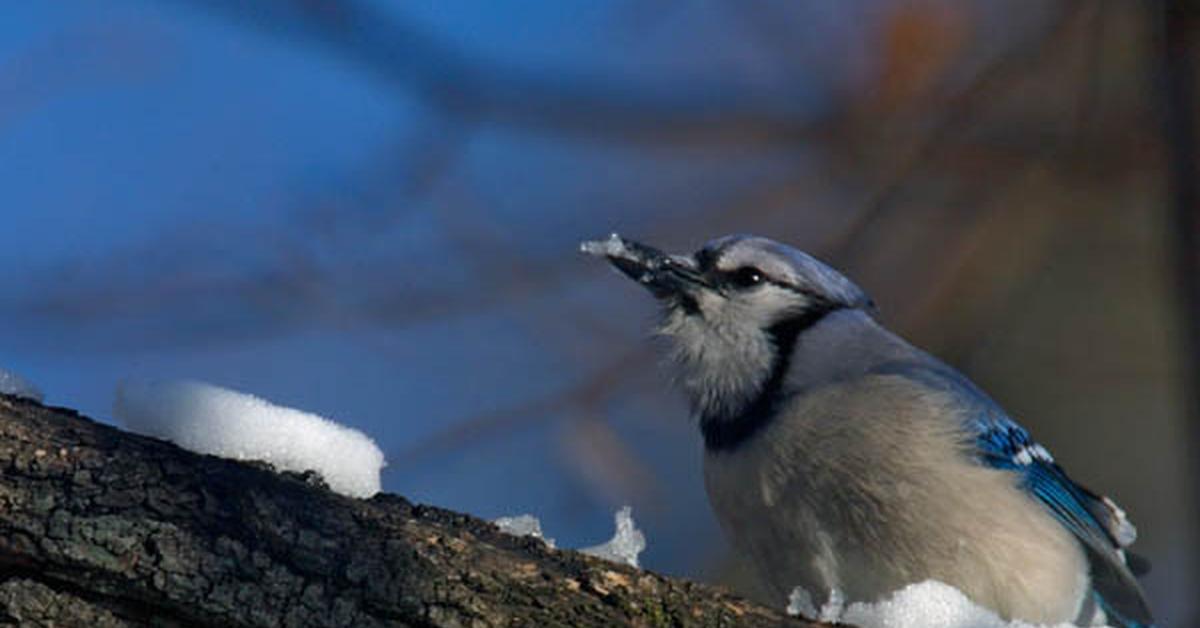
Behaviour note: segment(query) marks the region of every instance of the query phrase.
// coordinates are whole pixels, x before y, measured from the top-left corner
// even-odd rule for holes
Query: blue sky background
[[[1049,321],[1105,311],[1119,325],[1164,311],[1163,303],[1130,314],[1098,290],[1117,275],[1099,266],[1122,255],[1127,237],[1152,264],[1159,224],[1145,206],[1148,159],[1124,165],[1121,192],[1071,193],[1043,161],[1019,171],[1017,193],[990,187],[1013,162],[1054,142],[1056,128],[1076,128],[1076,103],[1020,81],[986,97],[962,97],[995,63],[1034,44],[1054,24],[1054,3],[1018,10],[1006,2],[709,3],[684,9],[630,2],[362,2],[65,0],[52,3],[8,3],[0,15],[0,366],[34,381],[52,402],[108,422],[115,384],[124,378],[194,378],[330,417],[368,433],[387,451],[386,490],[485,517],[533,512],[562,547],[595,544],[611,534],[613,509],[628,502],[650,541],[642,565],[673,574],[723,578],[723,543],[702,492],[699,441],[648,337],[654,305],[600,265],[576,255],[577,242],[617,230],[683,250],[728,231],[762,232],[833,258],[876,295],[890,321],[973,374],[1044,433],[1051,448],[1149,520],[1158,573],[1150,594],[1169,617],[1190,613],[1188,497],[1160,512],[1146,486],[1183,494],[1182,455],[1161,450],[1178,442],[1179,407],[1151,405],[1143,475],[1115,473],[1105,461],[1129,406],[1167,399],[1174,372],[1163,366],[1171,333],[1137,345],[1163,348],[1142,360],[1114,353],[1125,395],[1100,408],[1069,406],[1094,396],[1076,387],[1033,382]],[[1001,103],[995,124],[958,130],[970,145],[921,169],[905,167],[942,114],[967,105]],[[1139,72],[1123,53],[1109,54],[1095,120],[1123,111]],[[915,182],[889,198],[900,220],[872,223],[867,210],[896,175]],[[1000,217],[960,235],[972,208],[1009,193],[1020,195]],[[1052,244],[1085,226],[1121,235],[1079,249]],[[1098,443],[1074,444],[1066,428],[1095,420]],[[1033,66],[1077,68],[1080,46],[1067,42],[1060,63]],[[1105,318],[1077,346],[1114,338]],[[1113,49],[1126,50],[1136,36],[1110,25]],[[1059,307],[1066,285],[1096,289]],[[955,266],[975,270],[968,281],[938,279]],[[1091,128],[1125,129],[1126,117]],[[1104,202],[1105,221],[1084,213]],[[1005,347],[1025,347],[1016,364]],[[1131,274],[1131,285],[1157,285]]]
[[[0,340],[4,367],[26,376],[45,391],[48,402],[74,407],[100,420],[110,420],[113,388],[122,378],[197,378],[354,424],[394,453],[466,418],[551,392],[580,378],[588,364],[575,356],[597,342],[580,336],[577,348],[546,337],[525,312],[537,303],[484,293],[476,270],[447,246],[438,203],[469,205],[462,220],[476,222],[533,263],[556,266],[545,273],[590,281],[607,275],[573,254],[577,240],[648,223],[647,208],[628,202],[648,189],[680,201],[654,207],[654,221],[704,199],[692,183],[698,175],[737,183],[796,160],[768,155],[737,165],[715,151],[669,160],[607,143],[601,134],[579,145],[490,123],[461,131],[401,86],[305,40],[254,27],[253,20],[185,3],[68,2],[10,5],[0,26],[0,171],[6,228],[0,258],[6,333]],[[760,67],[752,48],[739,41],[701,42],[679,29],[722,34],[720,13],[667,16],[620,46],[609,40],[613,21],[640,19],[608,8],[533,3],[501,15],[487,3],[407,7],[402,17],[471,57],[549,74],[602,75],[637,86],[665,72],[694,73],[702,82],[718,85],[727,69]],[[563,470],[558,436],[547,417],[531,416],[527,423],[414,465],[392,458],[385,486],[412,498],[489,517],[527,511],[537,513],[563,546],[597,542],[611,532],[611,509],[634,496],[611,494],[602,500]],[[709,558],[689,546],[715,536],[711,520],[685,526],[664,507],[634,504],[653,538],[646,563],[686,574]],[[635,410],[615,403],[607,410],[658,465],[655,475],[681,478],[697,465],[696,451],[658,456],[656,441],[693,438],[677,403],[656,409],[664,419],[648,426],[628,416]],[[389,189],[441,142],[457,143],[452,172],[424,196]],[[629,329],[651,320],[649,303],[611,323]],[[692,512],[704,506],[699,483],[679,482]],[[780,91],[769,79],[740,72],[737,81]],[[668,55],[647,56],[667,40],[689,45]],[[563,291],[584,302],[595,297],[582,287]],[[650,161],[660,168],[653,180],[640,173]],[[439,187],[466,189],[441,199]],[[586,191],[571,181],[587,178]]]

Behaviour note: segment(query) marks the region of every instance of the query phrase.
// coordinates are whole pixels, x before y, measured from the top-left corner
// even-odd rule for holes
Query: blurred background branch
[[[789,146],[806,137],[809,125],[797,123],[797,111],[787,109],[785,102],[809,100],[797,85],[762,93],[733,91],[725,82],[610,82],[595,76],[574,76],[535,71],[467,55],[405,20],[402,15],[366,1],[279,0],[251,3],[223,0],[191,0],[198,8],[225,13],[253,27],[326,50],[423,97],[431,108],[464,118],[515,125],[536,132],[579,134],[598,140],[651,138],[656,141],[779,142]]]
[[[1191,1],[1175,2],[1157,2],[1156,38],[1158,46],[1159,82],[1161,87],[1162,128],[1167,152],[1167,186],[1170,196],[1169,210],[1173,218],[1173,238],[1168,244],[1173,254],[1178,298],[1181,308],[1183,347],[1183,369],[1191,393],[1186,406],[1192,442],[1200,442],[1200,170],[1198,166],[1196,78],[1197,66],[1196,59],[1200,52],[1200,6]],[[1193,473],[1200,477],[1200,459],[1193,450],[1189,455]]]

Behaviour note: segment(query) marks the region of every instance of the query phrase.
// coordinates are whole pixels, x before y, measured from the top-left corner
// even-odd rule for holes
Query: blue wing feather
[[[1095,500],[1092,495],[1073,482],[1042,447],[1033,441],[1026,430],[1005,417],[988,417],[992,419],[982,425],[976,441],[981,460],[990,467],[1014,471],[1022,477],[1021,486],[1035,496],[1052,511],[1058,520],[1084,542],[1117,550],[1120,546],[1107,527],[1096,518],[1091,502]]]
[[[1096,513],[1107,511],[1108,506],[1101,498],[1075,483],[1039,444],[1033,441],[1028,432],[1003,415],[990,417],[981,423],[976,442],[981,461],[990,466],[1015,472],[1021,477],[1020,485],[1047,507],[1057,520],[1082,542],[1092,565],[1092,577],[1096,600],[1112,621],[1128,628],[1140,628],[1152,626],[1152,619],[1135,579],[1126,564],[1121,550],[1122,544],[1112,525],[1101,522]]]
[[[1027,431],[1008,417],[998,405],[966,378],[948,367],[913,366],[909,365],[885,367],[882,371],[906,376],[928,387],[951,393],[966,406],[967,428],[976,435],[974,446],[981,464],[1018,474],[1020,487],[1038,499],[1064,527],[1080,540],[1089,558],[1096,601],[1105,611],[1110,620],[1128,628],[1149,628],[1154,623],[1136,580],[1125,564],[1122,547],[1132,541],[1133,530],[1115,504],[1091,492],[1072,481],[1044,448],[1035,442]]]

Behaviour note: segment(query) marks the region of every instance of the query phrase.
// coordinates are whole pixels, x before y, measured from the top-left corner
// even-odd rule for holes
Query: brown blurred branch
[[[840,260],[852,260],[859,252],[858,248],[867,240],[863,234],[879,225],[896,204],[896,199],[918,172],[930,165],[938,155],[955,145],[978,114],[980,108],[1011,88],[1012,84],[1027,77],[1030,71],[1067,40],[1066,34],[1081,19],[1083,3],[1069,0],[1062,3],[1053,22],[1032,40],[1014,45],[1008,52],[980,70],[963,87],[948,94],[937,107],[939,114],[931,129],[917,141],[910,151],[903,153],[883,175],[882,182],[864,203],[865,209],[859,212],[857,220],[848,227],[841,239],[842,244],[833,256]]]
[[[1163,138],[1168,160],[1167,187],[1173,224],[1170,234],[1180,311],[1184,368],[1188,392],[1186,406],[1193,442],[1200,442],[1200,173],[1198,169],[1197,104],[1195,83],[1197,57],[1200,53],[1200,6],[1193,0],[1160,0],[1152,5],[1158,55],[1150,58],[1158,64]],[[1192,472],[1200,474],[1200,462],[1192,452]],[[1200,554],[1192,558],[1200,565]]]

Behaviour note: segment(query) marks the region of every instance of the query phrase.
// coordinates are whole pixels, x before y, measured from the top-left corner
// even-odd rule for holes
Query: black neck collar
[[[779,403],[786,396],[783,386],[786,375],[790,368],[793,351],[799,337],[830,314],[849,306],[830,302],[821,302],[797,315],[783,320],[771,326],[768,330],[775,352],[769,375],[757,394],[735,412],[706,414],[700,417],[700,427],[707,451],[731,451],[756,434],[769,424]]]

